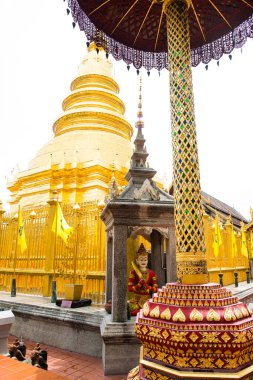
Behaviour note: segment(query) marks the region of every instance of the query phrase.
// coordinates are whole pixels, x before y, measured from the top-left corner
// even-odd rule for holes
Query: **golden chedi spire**
[[[108,191],[108,184],[112,176],[112,162],[116,162],[115,176],[120,186],[126,183],[124,179],[132,152],[131,138],[133,131],[131,126],[124,117],[125,107],[119,96],[119,87],[113,77],[113,67],[104,48],[99,44],[93,42],[89,45],[87,54],[82,61],[78,69],[78,74],[71,84],[71,92],[62,103],[63,113],[53,124],[54,138],[50,141],[39,151],[34,159],[30,162],[28,170],[17,174],[12,182],[8,184],[8,188],[11,192],[11,207],[15,209],[19,202],[23,207],[35,204],[45,204],[49,198],[50,190],[57,188],[60,200],[66,203],[73,203],[88,200],[103,200]]]

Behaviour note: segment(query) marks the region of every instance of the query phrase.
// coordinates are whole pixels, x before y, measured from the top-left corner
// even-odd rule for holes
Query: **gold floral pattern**
[[[178,332],[172,331],[171,334],[171,339],[172,341],[181,342],[187,342],[186,335],[184,332]]]
[[[201,342],[206,343],[218,343],[219,341],[218,337],[218,333],[212,332],[204,332],[202,335],[202,337]]]
[[[159,328],[150,327],[149,334],[149,335],[154,337],[161,338],[160,330],[161,331]]]

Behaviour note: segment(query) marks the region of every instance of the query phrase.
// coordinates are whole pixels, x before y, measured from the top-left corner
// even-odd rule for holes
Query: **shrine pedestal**
[[[123,323],[112,322],[110,314],[104,318],[100,328],[101,330],[101,336],[103,341],[102,346],[102,358],[104,369],[104,374],[107,375],[121,374],[125,374],[130,371],[132,367],[138,364],[139,358],[140,344],[137,339],[134,330],[135,318]]]
[[[139,313],[136,320],[136,335],[143,345],[139,366],[139,380],[173,380],[182,379],[186,380],[199,379],[236,379],[253,380],[253,321],[252,312],[245,303],[238,301],[237,297],[233,295],[231,291],[217,284],[191,285],[184,285],[177,283],[170,283],[163,287],[147,302]],[[136,378],[129,375],[129,379]]]

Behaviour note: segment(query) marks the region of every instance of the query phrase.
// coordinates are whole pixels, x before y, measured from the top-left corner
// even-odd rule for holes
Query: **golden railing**
[[[23,211],[24,227],[27,245],[27,250],[22,254],[17,248],[17,238],[18,222],[14,215],[5,213],[0,219],[0,290],[10,291],[12,278],[16,277],[17,292],[36,295],[51,296],[51,282],[55,278],[57,286],[57,294],[59,298],[64,297],[64,284],[74,282],[74,265],[76,269],[75,283],[84,284],[82,297],[92,298],[93,303],[104,303],[105,256],[105,235],[104,226],[100,219],[101,208],[97,202],[86,202],[81,204],[77,213],[71,205],[62,205],[63,214],[68,224],[75,228],[66,246],[61,238],[55,236],[53,242],[49,240],[51,232],[52,220],[50,220],[50,205],[43,206]]]
[[[248,257],[243,256],[241,252],[241,229],[237,227],[235,229],[228,219],[224,224],[224,220],[220,230],[222,242],[219,248],[219,254],[215,258],[213,245],[215,232],[214,229],[214,219],[204,214],[204,229],[206,245],[206,256],[210,282],[219,282],[219,273],[223,273],[223,284],[226,285],[234,283],[234,272],[238,272],[238,281],[246,281],[246,272],[249,268],[250,248],[250,233],[246,232],[247,239]],[[235,238],[237,250],[236,254],[233,256],[232,237],[232,233],[235,233]]]
[[[5,213],[0,218],[0,290],[10,292],[12,280],[15,274],[18,293],[22,293],[47,296],[51,296],[51,282],[55,278],[57,286],[57,294],[59,298],[64,298],[64,284],[76,282],[84,285],[82,297],[91,298],[94,304],[104,304],[105,266],[105,228],[99,217],[102,211],[97,202],[87,202],[80,204],[80,208],[76,212],[71,205],[62,205],[63,214],[68,224],[74,228],[73,234],[70,236],[68,246],[60,238],[54,237],[50,240],[52,221],[52,211],[53,205],[48,205],[37,207],[33,210],[23,210],[23,215],[27,246],[27,250],[22,254],[16,249],[18,220],[14,215]],[[241,242],[240,229],[237,228],[236,240],[237,248],[237,253],[234,259],[232,254],[231,237],[233,226],[227,221],[221,230],[222,244],[219,249],[219,255],[215,258],[213,247],[214,236],[213,219],[204,214],[204,229],[207,252],[207,263],[211,282],[219,282],[218,274],[222,272],[224,285],[234,283],[234,271],[238,272],[238,281],[246,280],[246,271],[249,266],[249,259],[241,254]],[[139,242],[128,241],[128,255],[132,258],[137,248]],[[250,236],[251,232],[247,232],[248,251],[250,255]],[[74,280],[74,269],[76,265],[76,275]]]

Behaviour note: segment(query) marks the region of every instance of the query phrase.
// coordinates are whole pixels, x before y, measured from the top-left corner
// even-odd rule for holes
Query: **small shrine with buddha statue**
[[[101,333],[103,341],[103,361],[105,374],[121,373],[138,359],[139,344],[134,333],[134,318],[127,322],[127,303],[132,315],[136,314],[151,295],[167,281],[176,281],[175,242],[174,234],[173,197],[156,185],[153,179],[156,173],[155,169],[150,168],[147,162],[148,153],[145,144],[145,139],[142,131],[144,126],[142,111],[141,80],[138,110],[138,119],[136,123],[137,133],[134,142],[134,151],[131,158],[129,170],[125,177],[128,183],[123,192],[117,191],[117,181],[113,180],[113,188],[100,218],[106,224],[106,301],[112,300],[111,314],[106,317],[101,328]],[[134,251],[135,257],[131,257],[131,252],[127,249],[129,240],[134,240],[138,236],[150,243],[151,249],[150,255],[142,244]],[[110,357],[118,358],[117,362],[110,362]]]

